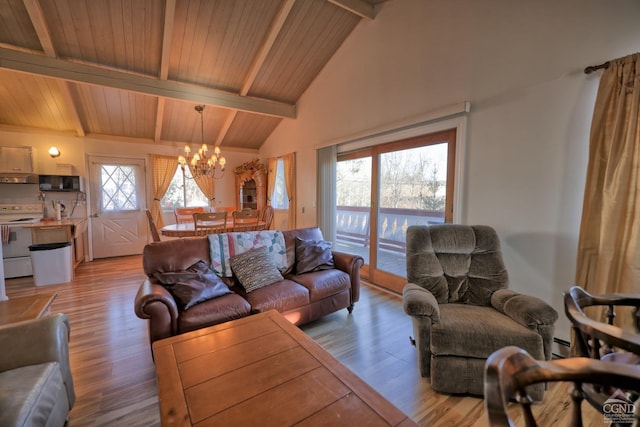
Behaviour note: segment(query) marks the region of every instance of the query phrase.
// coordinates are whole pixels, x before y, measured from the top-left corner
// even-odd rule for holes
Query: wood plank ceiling
[[[168,144],[200,143],[199,115],[194,110],[194,105],[205,104],[205,142],[230,147],[258,149],[283,118],[296,118],[296,102],[362,18],[373,19],[381,0],[0,0],[0,130],[64,134],[111,140]]]

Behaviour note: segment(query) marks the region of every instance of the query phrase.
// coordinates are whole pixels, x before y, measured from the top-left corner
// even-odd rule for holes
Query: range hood
[[[26,173],[8,173],[0,173],[0,183],[11,184],[38,184],[39,180],[38,179],[38,175],[34,174]]]

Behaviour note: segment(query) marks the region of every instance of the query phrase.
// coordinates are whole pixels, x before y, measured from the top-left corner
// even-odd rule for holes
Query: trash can
[[[73,276],[71,250],[71,242],[55,243],[37,244],[29,246],[31,260],[34,280],[36,286],[65,283],[71,281]]]

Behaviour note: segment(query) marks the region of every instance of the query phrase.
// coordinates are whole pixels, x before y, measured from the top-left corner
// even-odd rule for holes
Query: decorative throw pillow
[[[233,273],[230,264],[230,258],[251,249],[263,246],[268,248],[271,259],[280,271],[285,271],[291,267],[288,263],[287,254],[284,236],[281,231],[271,230],[261,230],[263,231],[236,232],[208,235],[211,263],[211,267],[220,277],[231,277]]]
[[[252,249],[235,256],[230,259],[231,269],[247,293],[268,285],[269,285],[284,278],[272,260],[267,247],[261,247]]]
[[[296,237],[295,249],[296,257],[296,273],[301,274],[309,272],[334,268],[334,263],[332,253],[331,251],[332,243],[324,240],[304,240]]]
[[[227,294],[233,293],[221,279],[209,268],[205,262],[201,260],[189,267],[184,271],[161,273],[157,272],[153,275],[171,292],[184,311],[199,303]]]

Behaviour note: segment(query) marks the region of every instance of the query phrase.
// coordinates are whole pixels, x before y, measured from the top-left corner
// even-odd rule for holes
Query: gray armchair
[[[488,226],[444,225],[412,226],[407,229],[407,284],[403,291],[403,307],[405,312],[412,317],[414,336],[412,340],[416,346],[420,373],[424,377],[430,377],[433,389],[440,392],[456,394],[463,393],[482,395],[485,360],[494,352],[504,346],[516,346],[524,349],[537,360],[550,359],[554,328],[558,313],[541,299],[520,294],[508,289],[508,275],[502,258],[499,239],[494,229]],[[542,389],[533,396],[541,399]]]
[[[0,326],[0,382],[0,426],[62,426],[66,424],[71,409],[75,401],[75,393],[70,369],[68,344],[69,334],[69,321],[63,313],[46,317]]]

